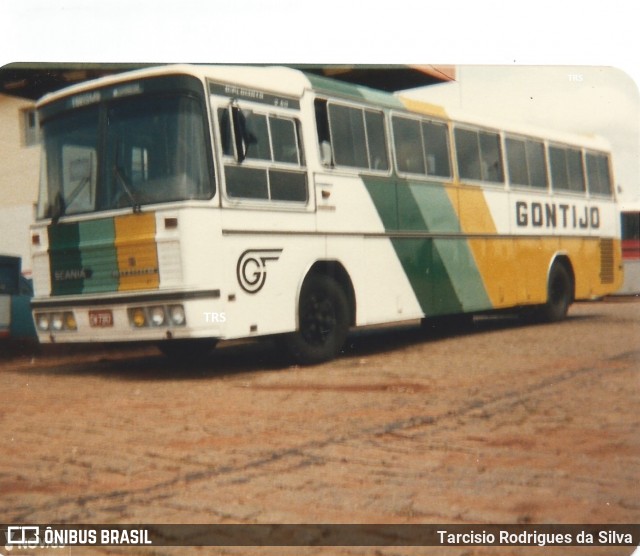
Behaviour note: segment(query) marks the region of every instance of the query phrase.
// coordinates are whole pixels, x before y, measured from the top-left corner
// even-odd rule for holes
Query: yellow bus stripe
[[[157,250],[155,238],[156,232],[155,213],[141,213],[115,217],[115,244],[117,253],[119,284],[119,291],[123,291],[159,288],[159,274]]]

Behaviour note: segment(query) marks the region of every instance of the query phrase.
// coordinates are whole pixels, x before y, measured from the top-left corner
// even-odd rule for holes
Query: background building
[[[33,101],[0,93],[0,254],[20,256],[27,263],[29,252],[28,226],[33,216],[34,204],[37,195],[40,153]],[[29,271],[30,265],[25,264],[25,270]]]

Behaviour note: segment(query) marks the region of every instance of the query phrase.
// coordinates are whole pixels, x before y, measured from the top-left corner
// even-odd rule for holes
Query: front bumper
[[[41,343],[135,342],[140,341],[157,341],[178,338],[224,338],[224,321],[209,318],[212,313],[223,314],[219,290],[198,290],[194,291],[171,291],[148,293],[132,293],[115,296],[86,295],[82,296],[63,296],[43,299],[33,298],[32,309],[38,337]]]

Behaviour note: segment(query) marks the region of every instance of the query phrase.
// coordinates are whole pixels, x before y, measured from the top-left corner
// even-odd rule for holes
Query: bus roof
[[[485,118],[456,109],[447,108],[414,99],[400,93],[389,93],[360,85],[351,84],[284,66],[212,65],[192,65],[183,64],[151,67],[113,75],[81,83],[46,95],[39,100],[37,107],[64,97],[88,91],[98,87],[109,86],[147,77],[181,74],[191,75],[203,81],[216,80],[289,96],[301,97],[307,89],[323,94],[369,103],[389,109],[401,110],[452,121],[520,135],[541,138],[601,151],[609,151],[610,147],[606,140],[598,136],[584,135],[537,127],[529,124],[500,121],[494,118]]]
[[[92,90],[99,87],[108,86],[148,77],[181,74],[191,75],[202,80],[210,79],[230,82],[235,84],[258,88],[268,91],[295,96],[302,96],[305,89],[310,87],[310,82],[301,71],[283,66],[259,66],[195,65],[167,65],[141,69],[104,77],[74,85],[59,91],[47,94],[38,101],[38,106],[72,95]]]

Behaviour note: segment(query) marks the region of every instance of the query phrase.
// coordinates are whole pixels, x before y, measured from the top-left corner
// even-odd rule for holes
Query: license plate
[[[90,327],[113,327],[113,315],[111,310],[90,310],[89,315]]]

